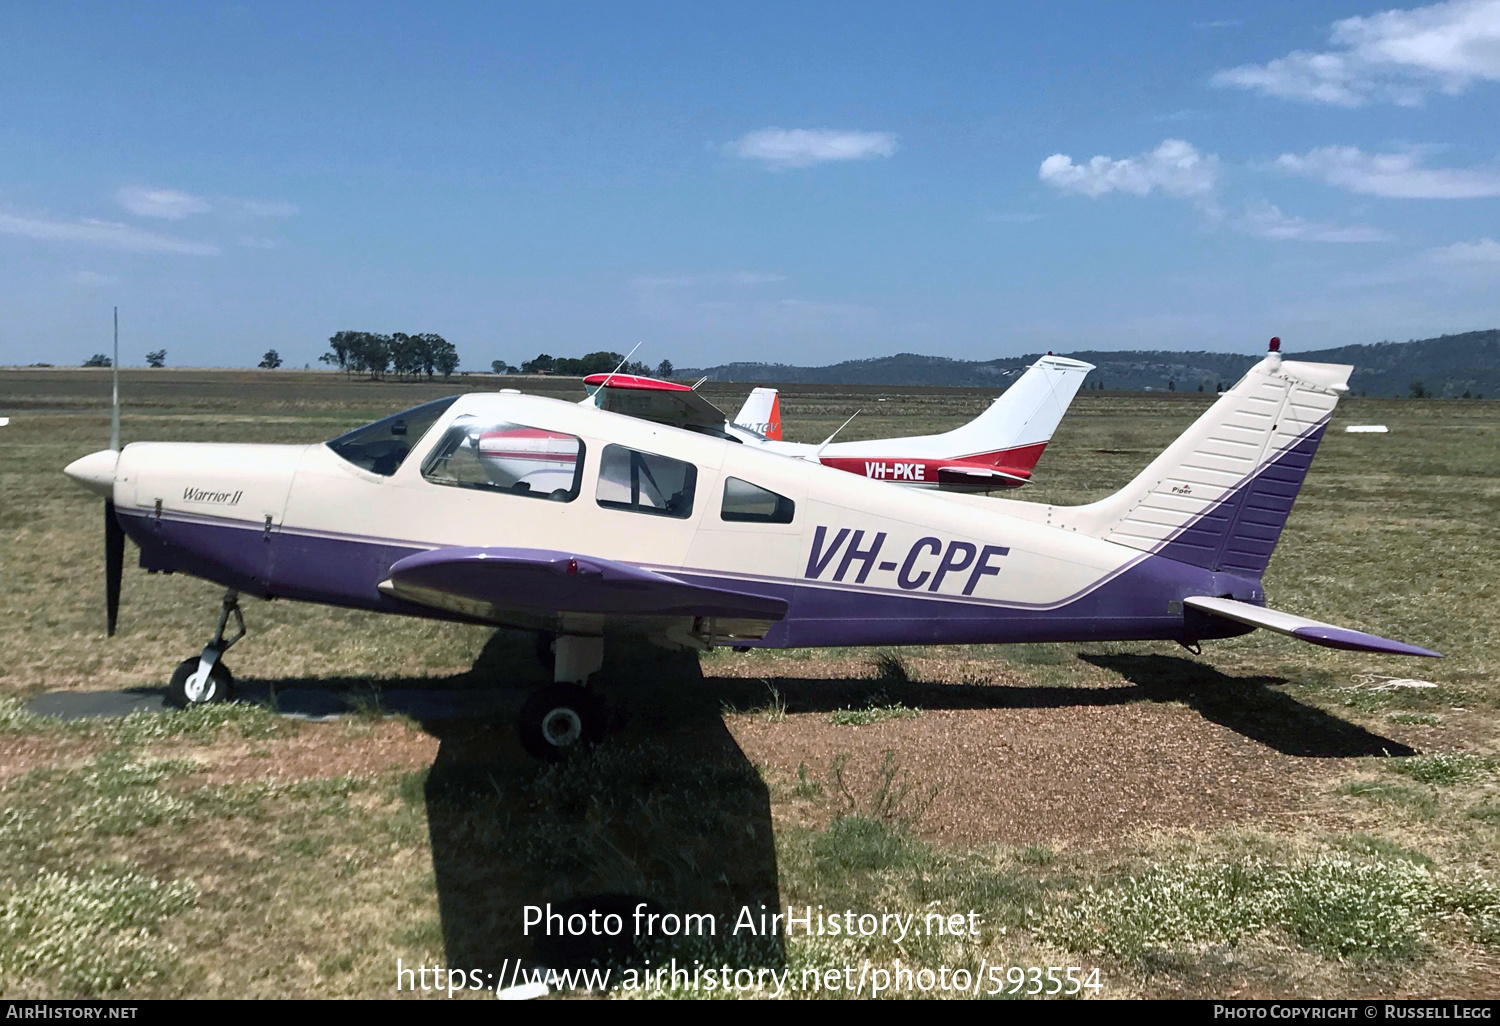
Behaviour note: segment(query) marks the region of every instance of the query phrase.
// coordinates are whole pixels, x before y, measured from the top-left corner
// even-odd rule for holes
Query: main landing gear
[[[540,688],[524,703],[518,719],[518,733],[523,746],[533,757],[546,761],[559,761],[569,750],[591,746],[603,738],[605,724],[603,705],[587,685],[587,678],[603,666],[603,638],[566,635],[551,640],[545,633],[538,638],[538,654],[546,666],[549,654],[555,683]]]
[[[229,588],[224,597],[215,634],[199,655],[183,660],[173,673],[167,688],[166,702],[181,708],[231,700],[233,689],[233,675],[220,660],[223,653],[246,634],[244,620],[238,604],[238,591]],[[232,638],[225,639],[225,629],[232,615],[238,629]]]

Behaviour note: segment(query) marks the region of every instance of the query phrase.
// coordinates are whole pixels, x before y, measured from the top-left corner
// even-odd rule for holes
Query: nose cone
[[[107,498],[112,497],[116,468],[120,452],[113,450],[101,450],[80,458],[64,468],[64,473],[78,483],[92,491]]]

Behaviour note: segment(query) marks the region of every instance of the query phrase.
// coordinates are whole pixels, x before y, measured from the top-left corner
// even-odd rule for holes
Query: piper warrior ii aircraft
[[[225,700],[233,684],[221,655],[244,632],[239,593],[530,630],[555,637],[554,680],[527,701],[518,724],[527,749],[544,758],[602,734],[601,708],[586,683],[603,662],[609,637],[630,633],[684,648],[1001,643],[1169,639],[1191,646],[1264,628],[1330,648],[1437,657],[1423,648],[1265,608],[1262,575],[1349,373],[1350,366],[1283,361],[1274,349],[1125,488],[1093,504],[1065,507],[902,488],[727,440],[571,403],[517,393],[473,394],[426,403],[317,445],[139,443],[82,457],[65,473],[105,497],[108,624],[114,632],[125,534],[136,541],[146,570],[187,572],[227,587],[216,633],[202,652],[183,661],[171,678],[170,695],[182,704]]]
[[[784,455],[810,459],[858,475],[911,486],[968,491],[987,491],[1024,485],[1093,364],[1047,354],[1031,366],[975,420],[944,434],[837,443],[830,439],[819,445],[782,441],[778,394],[775,389],[755,388],[733,422],[692,387],[668,381],[620,374],[594,374],[583,379],[590,394],[585,404],[659,423],[726,437]]]

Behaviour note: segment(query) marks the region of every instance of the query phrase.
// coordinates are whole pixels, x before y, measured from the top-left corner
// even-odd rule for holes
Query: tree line
[[[460,360],[455,346],[439,335],[429,333],[410,335],[398,332],[389,335],[355,331],[339,331],[329,339],[330,352],[319,356],[320,362],[328,363],[349,374],[362,373],[378,380],[389,373],[414,377],[424,374],[430,380],[437,372],[447,378],[458,368]]]
[[[548,374],[571,376],[585,376],[598,373],[609,373],[619,368],[619,373],[643,376],[653,375],[653,369],[641,361],[624,363],[624,356],[616,352],[599,351],[577,358],[557,357],[544,353],[515,367],[498,360],[492,362],[492,370],[497,373]],[[660,378],[669,378],[675,369],[669,360],[662,360],[655,370],[655,375]]]

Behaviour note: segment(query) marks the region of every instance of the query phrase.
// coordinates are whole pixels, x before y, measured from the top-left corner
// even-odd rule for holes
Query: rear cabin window
[[[685,519],[692,515],[696,482],[696,467],[690,463],[614,445],[606,445],[601,452],[596,499],[600,507]]]
[[[789,524],[793,521],[795,505],[792,499],[735,477],[728,477],[725,482],[721,514],[723,521],[775,524]]]
[[[412,408],[355,429],[326,443],[339,456],[365,470],[384,476],[390,476],[400,467],[413,447],[458,397],[451,396]]]
[[[469,415],[456,418],[426,461],[421,472],[427,480],[436,484],[567,502],[578,497],[584,461],[584,444],[576,436],[518,424],[483,420]]]

